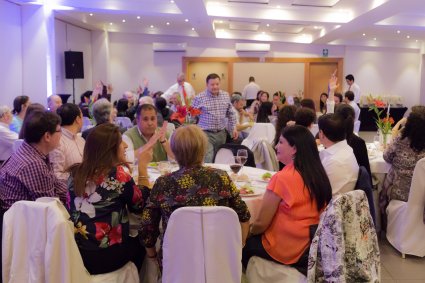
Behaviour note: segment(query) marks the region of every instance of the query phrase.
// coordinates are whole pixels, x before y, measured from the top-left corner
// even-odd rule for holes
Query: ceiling
[[[257,42],[276,42],[324,44],[420,48],[425,40],[425,4],[423,0],[8,0],[21,5],[46,4],[55,9],[57,18],[91,30],[107,30],[111,32],[119,32],[207,38],[221,38]]]

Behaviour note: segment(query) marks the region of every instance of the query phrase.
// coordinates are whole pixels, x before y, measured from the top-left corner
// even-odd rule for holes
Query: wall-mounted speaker
[[[83,56],[83,52],[70,51],[66,51],[64,52],[65,56],[65,71],[66,79],[84,79],[84,73]]]

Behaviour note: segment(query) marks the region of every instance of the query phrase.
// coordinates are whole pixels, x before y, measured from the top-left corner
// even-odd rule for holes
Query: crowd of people
[[[361,90],[351,74],[346,77],[348,88],[343,98],[336,91],[339,86],[334,73],[329,80],[329,92],[320,94],[320,109],[316,109],[314,101],[308,98],[300,100],[298,105],[290,105],[284,93],[278,91],[270,98],[269,92],[261,90],[252,76],[241,93],[228,94],[220,88],[220,76],[213,73],[206,77],[206,89],[197,95],[189,83],[185,82],[185,74],[179,72],[176,83],[164,92],[150,93],[146,79],[136,92],[128,91],[114,103],[110,102],[112,88],[99,82],[93,90],[82,93],[80,105],[65,103],[55,94],[47,99],[47,109],[41,104],[32,104],[28,96],[15,97],[12,110],[7,106],[0,106],[0,202],[1,222],[4,214],[18,200],[33,200],[45,196],[58,197],[68,209],[75,227],[75,239],[87,270],[92,274],[112,272],[131,261],[140,269],[144,256],[162,262],[162,250],[156,248],[157,239],[162,239],[171,213],[182,206],[228,206],[236,212],[241,225],[243,248],[243,264],[245,268],[253,255],[282,264],[293,266],[305,274],[310,243],[310,230],[319,224],[320,215],[333,196],[354,190],[361,165],[371,174],[365,141],[353,132],[355,121],[359,119],[360,111],[357,104]],[[272,177],[267,187],[258,216],[253,220],[238,190],[227,172],[205,166],[203,162],[212,162],[219,147],[227,142],[240,143],[254,123],[273,123],[276,129],[273,145],[281,170]],[[399,124],[393,143],[384,151],[384,159],[393,166],[384,182],[383,200],[397,199],[407,201],[413,170],[417,161],[425,156],[425,106],[413,107],[409,116]],[[174,159],[179,166],[178,170],[157,179],[151,188],[147,167],[150,162],[159,162]],[[140,231],[134,235],[129,232],[128,213],[140,214],[142,221]],[[182,112],[182,106],[187,114],[192,108],[198,110],[187,126],[173,114]],[[125,117],[132,122],[130,128],[114,123],[116,117]],[[94,124],[84,130],[84,119],[89,115]],[[19,148],[12,148],[19,137],[23,140]],[[312,133],[313,125],[319,126],[317,136]],[[133,179],[132,170],[137,170],[137,180]],[[322,144],[325,148],[319,152],[317,144]]]

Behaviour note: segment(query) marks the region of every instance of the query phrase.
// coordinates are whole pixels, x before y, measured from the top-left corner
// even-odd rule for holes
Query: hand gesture
[[[334,91],[339,87],[338,83],[338,79],[336,75],[337,71],[337,69],[336,69],[331,76],[331,78],[329,80],[329,85],[328,83],[329,89],[330,91]]]

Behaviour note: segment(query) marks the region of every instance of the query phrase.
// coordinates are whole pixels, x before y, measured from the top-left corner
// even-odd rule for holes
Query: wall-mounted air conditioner
[[[187,43],[166,43],[154,42],[152,46],[154,52],[184,52],[186,51]]]
[[[254,43],[236,43],[235,46],[236,51],[241,52],[266,52],[270,51],[270,44]]]

